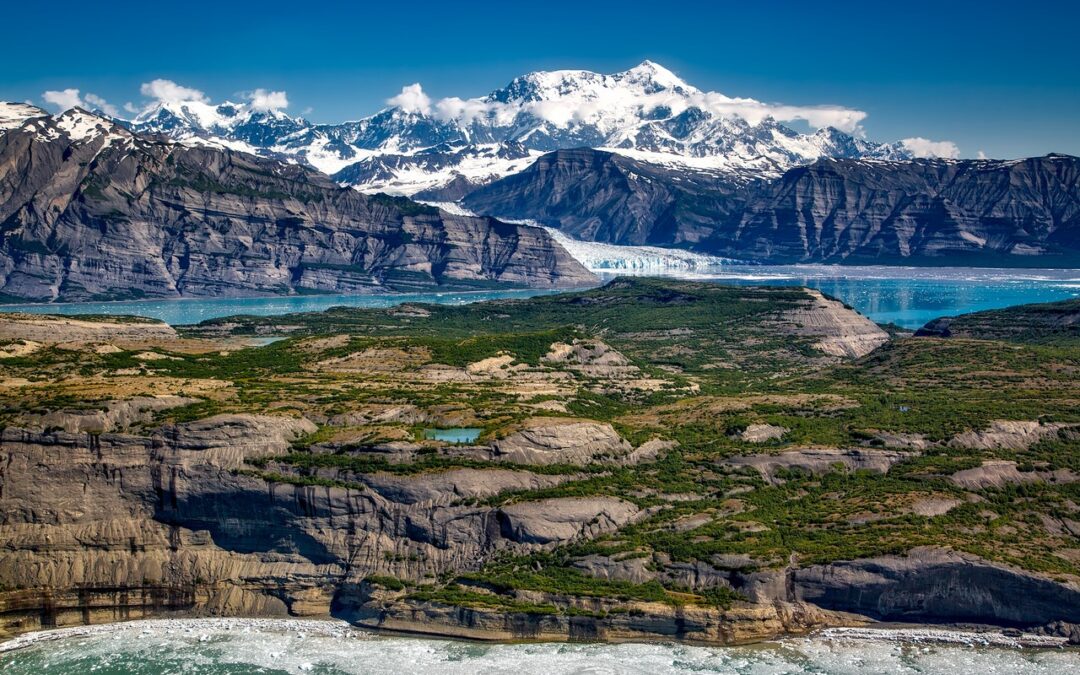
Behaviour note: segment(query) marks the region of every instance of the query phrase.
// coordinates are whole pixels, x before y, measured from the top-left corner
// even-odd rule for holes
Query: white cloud
[[[126,112],[134,114],[140,113],[142,109],[137,106],[130,101],[124,103],[123,108]]]
[[[47,103],[57,106],[62,111],[77,107],[86,107],[80,95],[80,90],[76,88],[69,88],[62,90],[51,90],[45,91],[42,95],[43,100]]]
[[[781,122],[802,121],[815,128],[834,127],[847,133],[862,134],[861,122],[867,118],[867,112],[836,105],[804,106],[765,103],[751,98],[732,98],[716,92],[696,92],[687,98],[696,107],[709,110],[721,115],[731,115],[740,117],[754,126],[769,117]]]
[[[428,113],[431,109],[431,99],[423,91],[419,82],[403,87],[400,94],[391,98],[386,101],[387,105],[399,107],[406,112],[421,113]]]
[[[960,154],[958,146],[953,141],[934,141],[921,137],[905,138],[900,141],[903,147],[909,151],[917,158],[959,158]]]
[[[208,99],[202,91],[192,88],[182,86],[170,80],[162,79],[156,79],[150,82],[142,84],[140,90],[142,95],[164,102],[196,101],[208,103]]]
[[[435,106],[435,115],[440,119],[446,121],[459,120],[467,123],[488,114],[496,104],[483,101],[479,99],[463,99],[456,97],[448,97],[437,102]]]
[[[82,96],[78,88],[68,88],[63,90],[50,90],[43,92],[42,99],[47,103],[56,106],[61,112],[76,107],[91,110],[99,110],[107,115],[115,117],[120,113],[116,106],[108,103],[104,98],[89,92]]]
[[[848,133],[863,135],[861,124],[867,117],[867,112],[836,105],[802,106],[766,103],[748,98],[732,98],[716,92],[702,92],[680,81],[679,87],[650,92],[629,91],[605,76],[597,80],[592,80],[582,88],[570,88],[567,94],[559,93],[548,100],[500,102],[482,98],[464,99],[453,97],[441,99],[432,106],[418,83],[404,88],[399,95],[386,101],[391,105],[399,105],[408,111],[431,112],[442,121],[456,121],[467,124],[480,119],[488,119],[497,124],[509,124],[518,113],[530,113],[559,127],[564,127],[573,122],[587,122],[606,115],[629,118],[639,109],[647,113],[661,107],[670,109],[672,115],[677,115],[689,108],[708,110],[720,116],[739,117],[754,125],[770,118],[783,122],[801,120],[816,128],[831,126]]]
[[[980,149],[977,153],[977,158],[981,160],[989,159],[988,158],[988,157],[984,151]]]
[[[263,111],[280,110],[288,107],[289,103],[285,91],[268,91],[259,87],[245,96],[250,100],[251,107],[256,110]]]
[[[112,117],[117,117],[119,114],[119,110],[116,106],[109,103],[103,98],[92,93],[87,93],[84,98],[86,102],[98,110],[99,110]]]

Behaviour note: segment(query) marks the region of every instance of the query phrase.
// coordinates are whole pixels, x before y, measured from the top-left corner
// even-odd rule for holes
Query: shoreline
[[[471,644],[591,644],[604,645],[627,644],[654,644],[685,645],[722,649],[770,644],[795,644],[810,641],[865,641],[928,646],[932,645],[1019,650],[1080,650],[1068,644],[1066,638],[1027,633],[1005,634],[1006,629],[990,626],[983,627],[941,624],[880,623],[866,626],[827,627],[800,634],[791,633],[735,644],[720,644],[708,641],[671,639],[604,639],[582,640],[528,639],[507,640],[499,638],[467,637],[448,630],[407,631],[361,626],[330,616],[318,617],[163,617],[53,628],[25,633],[0,641],[0,656],[48,643],[77,638],[105,635],[127,629],[142,629],[143,633],[158,630],[191,634],[210,631],[246,633],[257,632],[271,633],[292,632],[304,636],[314,634],[327,638],[364,640],[399,639],[444,641]]]

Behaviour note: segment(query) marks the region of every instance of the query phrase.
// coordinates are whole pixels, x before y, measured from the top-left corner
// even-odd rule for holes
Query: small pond
[[[424,430],[424,437],[428,439],[457,444],[463,444],[472,443],[476,441],[482,431],[480,428],[452,428],[444,429],[430,428]]]

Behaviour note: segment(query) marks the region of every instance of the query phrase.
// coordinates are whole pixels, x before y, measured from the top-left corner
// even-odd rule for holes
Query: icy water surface
[[[707,647],[676,644],[485,644],[378,636],[336,622],[220,619],[216,620],[158,620],[43,633],[0,645],[0,672],[23,675],[42,673],[151,674],[314,673],[323,674],[384,673],[557,675],[575,673],[594,675],[624,673],[653,675],[684,673],[868,675],[889,674],[959,675],[969,673],[1026,675],[1080,673],[1080,652],[1058,647],[1018,648],[1006,637],[991,645],[982,637],[931,630],[891,631],[829,631],[813,637],[788,639],[744,647]]]
[[[643,274],[747,285],[809,286],[838,298],[878,322],[916,328],[935,317],[1036,302],[1046,302],[1080,297],[1080,270],[1028,270],[965,268],[929,268],[818,266],[752,266],[728,265],[710,268],[647,270]],[[524,298],[558,291],[508,290],[500,291],[247,298],[225,298],[56,304],[0,305],[0,311],[22,311],[68,314],[129,314],[158,319],[174,325],[197,323],[207,319],[239,314],[270,315],[324,310],[333,306],[386,307],[408,302],[458,304],[501,298]],[[600,272],[605,281],[628,271]]]

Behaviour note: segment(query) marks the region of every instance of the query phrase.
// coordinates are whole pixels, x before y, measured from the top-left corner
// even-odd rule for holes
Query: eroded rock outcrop
[[[630,522],[639,515],[640,510],[631,503],[621,499],[596,497],[592,498],[560,498],[518,503],[502,508],[499,513],[502,534],[510,540],[522,543],[546,545],[604,534]]]
[[[813,345],[819,350],[832,356],[854,358],[866,355],[889,340],[888,334],[875,323],[836,300],[827,298],[818,291],[811,289],[804,289],[811,299],[809,306],[788,312],[785,318],[796,326],[794,333],[801,335],[813,335],[819,339]]]
[[[793,599],[813,603],[824,608],[858,613],[880,619],[898,621],[931,619],[1031,626],[1062,620],[1074,623],[1080,621],[1080,589],[1029,573],[986,561],[971,555],[936,548],[920,548],[903,555],[817,565],[792,571],[790,575]]]
[[[142,617],[173,610],[228,614],[328,614],[333,599],[375,573],[417,580],[448,571],[468,571],[500,548],[524,552],[610,531],[639,515],[637,507],[618,499],[552,500],[543,504],[520,502],[503,508],[469,504],[498,493],[552,486],[568,478],[502,469],[486,471],[467,469],[415,476],[367,475],[367,483],[351,487],[270,482],[248,470],[247,460],[285,454],[293,441],[316,429],[302,418],[229,414],[161,428],[147,435],[85,428],[82,418],[60,419],[50,430],[3,428],[0,443],[0,636],[46,626]]]
[[[97,319],[93,320],[61,316],[18,313],[0,314],[0,340],[27,340],[45,344],[92,342],[149,342],[177,339],[176,331],[169,325],[159,321],[126,317],[122,320]]]
[[[1057,436],[1060,431],[1074,425],[1028,421],[994,420],[986,430],[975,430],[962,433],[952,438],[949,442],[950,446],[967,449],[982,450],[1007,449],[1012,450],[1024,450],[1044,439]]]
[[[886,473],[891,466],[911,456],[911,453],[889,450],[816,448],[790,451],[771,455],[759,454],[744,456],[736,456],[723,460],[722,464],[734,467],[750,467],[758,471],[767,482],[774,483],[783,481],[776,474],[782,470],[799,470],[814,474],[826,473],[839,465],[848,470],[865,470]]]
[[[789,430],[784,427],[767,424],[751,424],[735,436],[739,439],[746,442],[757,443],[763,443],[768,441],[781,439]]]
[[[514,463],[546,465],[563,463],[584,464],[600,457],[618,457],[628,454],[633,447],[619,435],[610,424],[572,419],[538,417],[529,421],[521,429],[493,443],[493,459]]]
[[[1041,481],[1059,483],[1069,483],[1080,479],[1076,474],[1066,468],[1053,471],[1020,471],[1016,462],[1008,460],[986,460],[978,467],[962,470],[952,474],[949,478],[955,485],[970,490],[977,490],[989,488],[999,488],[1011,484],[1020,484]]]

